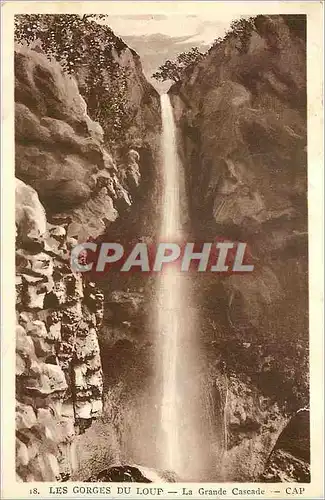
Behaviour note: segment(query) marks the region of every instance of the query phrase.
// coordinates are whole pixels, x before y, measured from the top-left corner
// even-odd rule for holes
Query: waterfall
[[[172,470],[185,480],[203,479],[202,470],[205,470],[205,458],[208,436],[202,422],[205,418],[201,394],[200,379],[201,369],[199,359],[199,351],[196,337],[195,314],[191,294],[189,273],[181,273],[177,265],[169,264],[162,269],[157,280],[157,297],[157,360],[161,389],[158,441],[157,447],[161,456],[160,464],[162,468]],[[177,138],[172,106],[168,95],[161,95],[162,129],[162,144],[163,192],[162,215],[160,230],[160,242],[180,243],[185,239],[182,233],[181,206],[184,190],[181,165],[177,153]]]
[[[162,394],[161,409],[162,451],[164,466],[178,472],[181,466],[180,445],[179,441],[180,411],[177,403],[178,395],[177,366],[179,359],[179,333],[181,325],[181,304],[183,283],[174,266],[169,265],[163,271],[158,282],[158,333],[160,337],[160,348],[162,356]],[[177,155],[176,138],[176,132],[172,108],[168,94],[161,95],[162,128],[163,193],[162,218],[160,233],[160,242],[175,242],[181,240],[179,164]]]

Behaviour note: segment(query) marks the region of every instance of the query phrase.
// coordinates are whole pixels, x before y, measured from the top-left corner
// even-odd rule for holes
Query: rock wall
[[[257,479],[286,421],[300,408],[308,404],[308,303],[306,101],[306,21],[304,16],[259,16],[215,43],[200,63],[188,70],[187,76],[170,89],[179,131],[179,147],[183,162],[189,203],[188,224],[192,239],[198,241],[213,241],[217,237],[247,242],[255,272],[244,275],[195,277],[195,284],[202,320],[202,340],[212,351],[210,357],[217,373],[226,372],[219,385],[222,394],[229,394],[224,399],[227,440],[225,464],[225,479]]]
[[[103,296],[92,283],[86,282],[80,274],[72,272],[69,261],[71,240],[62,226],[56,226],[47,223],[44,209],[35,190],[17,179],[16,200],[17,251],[16,256],[17,321],[16,367],[16,424],[17,474],[21,481],[51,481],[68,479],[75,463],[73,443],[76,434],[83,432],[102,411],[102,370],[97,336],[103,314]]]
[[[15,123],[16,143],[16,176],[36,189],[50,219],[66,224],[69,236],[77,236],[78,241],[84,241],[90,237],[95,237],[105,231],[106,227],[131,206],[132,198],[140,182],[139,153],[132,150],[126,151],[124,163],[117,166],[108,150],[103,146],[103,130],[99,123],[92,121],[88,115],[86,103],[81,96],[75,79],[63,72],[59,63],[49,59],[43,54],[24,46],[17,46],[15,64],[15,103],[16,119]]]

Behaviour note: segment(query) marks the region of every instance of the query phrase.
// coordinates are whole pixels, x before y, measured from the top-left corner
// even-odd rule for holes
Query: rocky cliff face
[[[59,62],[49,60],[45,55],[29,48],[17,46],[15,67],[16,87],[16,176],[36,189],[50,219],[60,221],[68,226],[68,234],[83,241],[90,237],[95,237],[105,231],[106,227],[125,211],[129,210],[140,182],[141,172],[141,162],[139,153],[133,149],[127,149],[124,154],[123,162],[113,160],[112,154],[105,147],[103,130],[99,123],[95,122],[88,116],[86,103],[79,92],[76,80],[63,72]],[[148,172],[144,171],[143,177],[146,178]]]
[[[16,377],[17,404],[16,408],[17,454],[17,470],[18,478],[25,481],[46,481],[65,480],[69,478],[75,462],[73,443],[76,434],[83,432],[102,411],[102,372],[97,334],[103,317],[103,296],[95,287],[93,283],[85,282],[80,274],[72,273],[69,262],[71,241],[63,227],[47,223],[45,212],[34,189],[17,179],[16,196],[16,215],[17,237],[16,267],[17,312]]]
[[[23,16],[16,30],[15,79],[16,121],[15,125],[17,190],[16,194],[17,262],[17,471],[19,480],[68,480],[76,465],[74,445],[76,436],[82,434],[102,412],[103,381],[98,334],[103,318],[103,295],[91,281],[71,270],[69,261],[70,251],[77,243],[101,235],[131,217],[147,222],[147,210],[155,196],[155,160],[157,136],[160,126],[158,95],[144,78],[138,56],[111,32],[107,40],[114,71],[108,68],[101,81],[110,86],[111,91],[106,96],[92,79],[94,71],[90,64],[76,65],[73,72],[69,71],[65,59],[46,45],[45,40],[52,38],[43,26],[53,26],[53,16]],[[87,38],[80,39],[80,46],[87,55],[96,36],[97,23],[81,32]],[[119,137],[114,131],[124,116],[130,121],[123,123],[124,135]],[[55,43],[61,43],[66,32],[63,28]]]
[[[185,170],[186,185],[189,202],[189,231],[196,241],[213,241],[216,236],[247,242],[255,267],[254,272],[246,275],[222,277],[196,277],[196,290],[203,320],[202,340],[209,348],[214,345],[211,362],[219,359],[218,372],[225,371],[226,375],[221,384],[224,401],[227,438],[224,475],[228,479],[256,479],[262,471],[266,460],[287,419],[298,409],[308,403],[308,317],[307,244],[306,59],[305,20],[303,16],[258,16],[216,43],[197,66],[190,68],[187,77],[170,90],[179,129],[179,145]]]

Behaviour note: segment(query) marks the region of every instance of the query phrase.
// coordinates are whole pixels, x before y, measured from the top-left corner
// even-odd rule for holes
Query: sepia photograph
[[[301,494],[312,480],[310,424],[310,337],[309,230],[309,156],[307,90],[307,37],[311,28],[303,8],[297,13],[247,13],[247,9],[227,8],[233,2],[209,2],[211,9],[181,9],[182,2],[159,2],[160,9],[128,9],[115,11],[92,9],[89,1],[86,9],[14,13],[14,125],[16,325],[15,356],[15,471],[17,483],[51,483],[47,495],[113,493],[128,494],[127,488],[99,487],[91,483],[176,483],[188,483],[187,488],[160,490],[176,496],[247,498],[264,494],[263,485],[272,484],[274,493]],[[138,485],[136,495],[160,496],[159,488]],[[40,493],[26,487],[27,494]]]

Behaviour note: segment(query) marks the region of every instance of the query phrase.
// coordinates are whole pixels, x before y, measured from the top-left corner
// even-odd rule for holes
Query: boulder
[[[176,482],[176,476],[173,472],[165,471],[156,471],[152,469],[136,465],[132,466],[128,465],[116,465],[104,470],[95,476],[88,479],[87,482],[130,482],[149,483],[158,482],[163,483],[172,482]]]
[[[278,438],[266,464],[265,469],[260,480],[267,482],[310,482],[310,418],[308,409],[301,409],[290,419]]]

